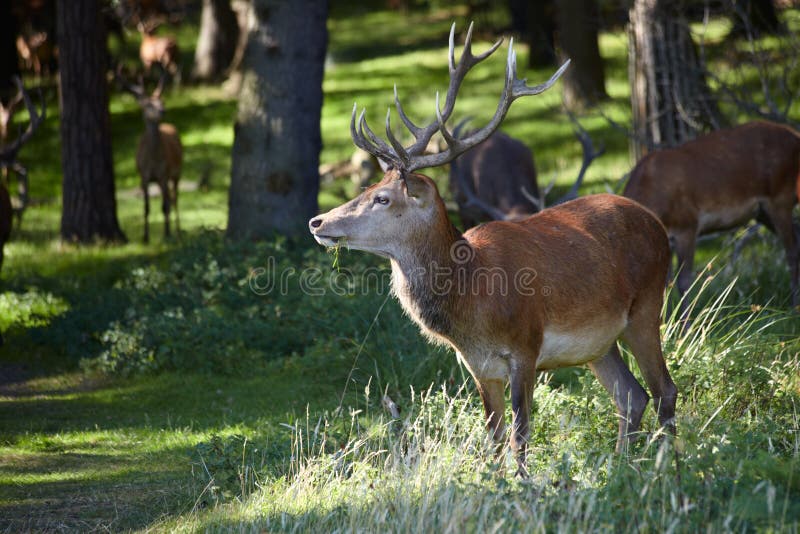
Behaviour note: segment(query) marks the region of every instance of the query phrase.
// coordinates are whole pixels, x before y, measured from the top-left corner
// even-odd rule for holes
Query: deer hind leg
[[[511,447],[515,454],[518,466],[517,475],[527,479],[528,474],[526,463],[527,444],[530,432],[531,402],[536,379],[535,367],[526,361],[522,362],[512,362],[512,370],[510,379],[511,387],[512,420]]]
[[[144,180],[142,185],[144,200],[144,243],[149,243],[149,220],[150,206],[149,197],[148,182]]]
[[[800,252],[798,243],[798,239],[792,219],[792,214],[793,204],[788,204],[780,207],[775,206],[770,203],[762,206],[764,214],[770,223],[768,227],[780,238],[784,247],[786,254],[786,259],[789,267],[791,288],[791,302],[793,307],[797,306],[800,296],[798,293],[798,284]]]
[[[170,237],[170,214],[171,198],[168,181],[160,185],[162,200],[162,208],[164,219],[164,234],[166,238]]]
[[[635,303],[629,316],[629,323],[623,333],[623,339],[630,347],[653,398],[655,408],[658,414],[660,424],[674,434],[675,430],[674,417],[678,391],[669,373],[663,356],[659,330],[661,301],[660,294],[661,289],[658,287],[659,295],[655,295],[646,302]]]
[[[603,387],[608,391],[615,403],[619,419],[618,436],[616,444],[616,453],[623,453],[638,430],[649,398],[646,392],[633,375],[620,354],[615,342],[606,355],[589,363],[588,366]]]

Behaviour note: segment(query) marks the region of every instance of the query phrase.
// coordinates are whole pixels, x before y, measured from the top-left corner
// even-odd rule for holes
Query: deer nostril
[[[314,219],[310,222],[310,226],[313,228],[317,228],[322,224],[322,220],[320,219]]]

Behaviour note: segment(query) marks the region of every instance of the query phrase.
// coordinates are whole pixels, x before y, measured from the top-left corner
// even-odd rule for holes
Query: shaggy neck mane
[[[448,338],[453,333],[454,314],[458,312],[458,293],[473,268],[474,251],[461,234],[450,222],[442,205],[439,215],[440,221],[429,231],[417,236],[415,240],[416,246],[405,251],[404,255],[392,258],[393,290],[407,313],[427,330],[426,333]]]

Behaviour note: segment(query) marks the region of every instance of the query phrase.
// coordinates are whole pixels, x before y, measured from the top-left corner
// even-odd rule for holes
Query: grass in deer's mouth
[[[346,238],[337,238],[337,239],[334,245],[327,247],[327,252],[333,254],[333,259],[332,268],[339,271],[340,267],[340,250],[341,246],[346,246]]]

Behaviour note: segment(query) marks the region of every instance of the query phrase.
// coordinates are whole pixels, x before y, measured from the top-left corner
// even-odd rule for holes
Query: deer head
[[[391,110],[387,111],[385,130],[388,144],[374,133],[367,124],[364,109],[357,117],[357,104],[353,109],[350,128],[354,144],[376,156],[387,168],[383,179],[350,202],[310,221],[310,230],[319,243],[329,246],[345,242],[348,247],[392,257],[402,246],[403,240],[418,238],[434,223],[446,216],[441,198],[435,185],[429,178],[414,173],[415,170],[443,165],[488,138],[499,126],[513,101],[520,97],[539,94],[551,87],[567,68],[569,61],[565,62],[547,82],[532,87],[516,76],[516,56],[511,39],[507,58],[504,87],[495,113],[487,125],[460,139],[445,125],[454,111],[457,94],[466,75],[472,67],[489,57],[502,44],[502,38],[481,54],[473,55],[471,47],[473,25],[469,27],[461,57],[456,64],[454,48],[455,24],[452,25],[449,38],[449,65],[450,81],[442,108],[438,92],[436,98],[436,120],[423,127],[415,125],[404,112],[395,85],[395,107],[400,118],[415,140],[411,145],[405,146],[395,137],[390,124]],[[426,149],[435,133],[441,133],[447,148],[435,154],[427,154]]]

